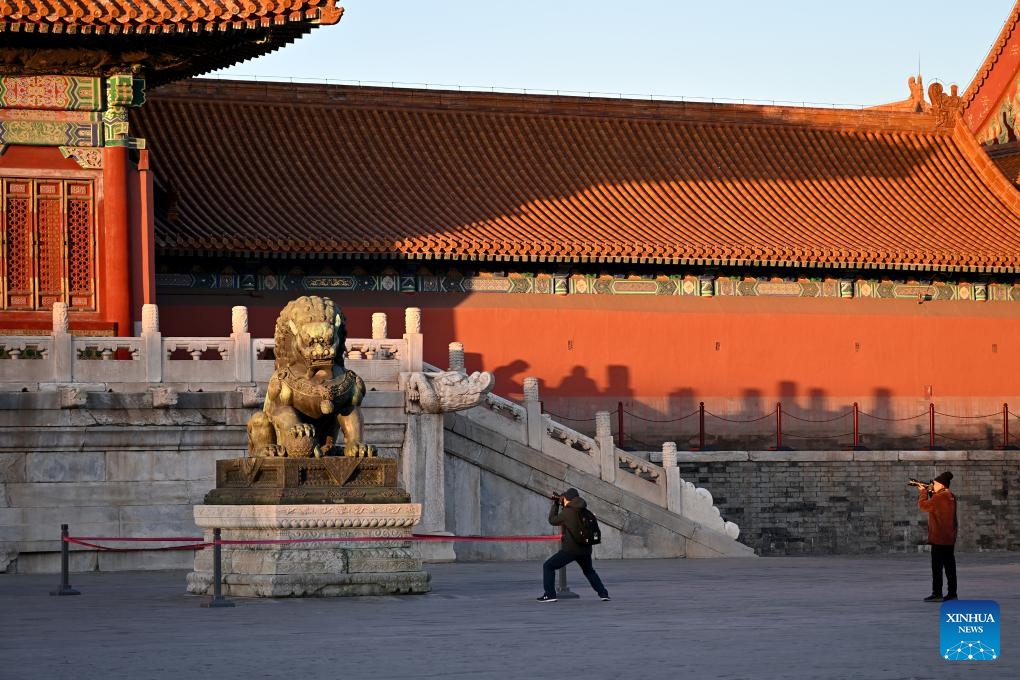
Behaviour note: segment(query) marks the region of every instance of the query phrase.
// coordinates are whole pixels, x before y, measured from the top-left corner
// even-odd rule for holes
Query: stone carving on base
[[[275,331],[275,370],[269,382],[263,410],[251,417],[247,425],[250,455],[260,457],[286,456],[292,458],[320,457],[334,452],[342,446],[342,456],[373,457],[376,448],[362,441],[362,418],[359,407],[365,393],[364,380],[344,367],[343,356],[346,339],[346,324],[343,314],[330,299],[313,296],[304,296],[290,302],[279,315]]]
[[[494,375],[489,372],[474,372],[469,376],[457,371],[446,371],[442,372],[415,372],[400,376],[406,380],[404,387],[407,398],[407,412],[412,413],[423,413],[436,414],[462,410],[477,406],[494,387]]]
[[[195,506],[195,522],[203,529],[207,541],[212,539],[212,529],[221,529],[224,541],[266,540],[262,545],[228,544],[222,546],[222,591],[225,596],[284,597],[379,595],[429,592],[430,576],[423,568],[421,555],[411,536],[412,527],[420,520],[421,506],[417,504],[349,504],[334,505],[217,505]],[[194,571],[187,575],[187,591],[193,594],[210,594],[213,586],[212,550],[196,552]]]
[[[320,458],[249,457],[216,461],[216,488],[206,494],[204,501],[206,505],[242,504],[407,503],[411,496],[397,483],[397,461],[390,459],[331,456]]]

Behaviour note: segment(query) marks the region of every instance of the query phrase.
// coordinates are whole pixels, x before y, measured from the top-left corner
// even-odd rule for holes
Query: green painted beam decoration
[[[239,273],[228,267],[218,273],[165,272],[157,275],[157,286],[164,289],[204,289],[312,292],[493,294],[737,297],[858,298],[1020,302],[1020,285],[1008,283],[942,282],[929,283],[839,279],[785,281],[774,278],[680,275],[644,278],[573,274],[500,273],[471,276],[452,268],[443,274],[395,272],[391,267],[378,274],[329,272],[321,274],[270,273],[265,268],[257,273]]]
[[[129,74],[111,76],[107,78],[107,106],[103,114],[104,140],[105,146],[125,146],[131,148],[145,148],[145,140],[130,137],[128,109],[140,106],[144,103],[144,96],[145,84],[143,79],[136,78]]]
[[[0,145],[15,144],[43,146],[82,147],[123,146],[131,148],[145,148],[145,140],[130,137],[128,113],[129,108],[141,106],[145,100],[145,81],[129,74],[111,76],[105,79],[97,77],[55,76],[0,76]]]
[[[61,76],[1,76],[0,81],[0,108],[40,110],[79,111],[101,111],[103,107],[101,78],[95,77]]]
[[[57,111],[14,109],[0,109],[0,145],[12,144],[62,146],[102,146],[102,125],[99,113],[80,111]]]

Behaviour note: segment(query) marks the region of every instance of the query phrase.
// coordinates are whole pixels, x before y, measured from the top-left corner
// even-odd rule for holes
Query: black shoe
[[[611,601],[611,597],[608,594],[600,596],[601,601],[606,602]]]
[[[537,601],[542,602],[557,602],[558,598],[554,596],[551,596],[543,594],[541,597],[537,598]]]
[[[943,602],[944,600],[941,594],[934,594],[934,593],[923,600],[925,602]]]
[[[947,595],[942,599],[945,601],[957,600],[959,599],[957,595],[955,594],[950,594],[952,595]]]

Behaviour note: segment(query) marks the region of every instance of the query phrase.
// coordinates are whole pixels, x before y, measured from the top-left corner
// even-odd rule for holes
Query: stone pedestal
[[[341,596],[422,593],[430,591],[430,575],[423,570],[421,552],[415,542],[406,539],[421,516],[421,505],[409,503],[266,505],[199,505],[194,508],[195,522],[203,529],[206,541],[211,541],[213,528],[221,529],[221,540],[312,540],[307,542],[252,545],[221,545],[222,595],[240,597]],[[196,554],[194,571],[187,575],[187,591],[194,594],[212,594],[213,550],[205,549]],[[335,541],[331,539],[379,537],[387,540]]]

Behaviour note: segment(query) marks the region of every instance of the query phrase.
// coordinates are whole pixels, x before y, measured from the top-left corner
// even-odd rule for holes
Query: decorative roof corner
[[[950,94],[945,93],[942,84],[937,82],[931,84],[928,89],[928,95],[931,113],[935,116],[935,126],[937,130],[954,128],[961,115],[962,98],[958,93],[958,87],[954,84],[950,86]]]
[[[989,94],[988,89],[997,90],[998,86],[994,82],[999,76],[993,77],[993,72],[1005,71],[1014,71],[1020,61],[1020,50],[1007,48],[1015,43],[1014,34],[1020,22],[1020,0],[1017,1],[1005,21],[1003,27],[980,67],[962,95],[961,113],[972,132],[977,133],[985,124],[989,116],[993,113],[992,108],[1000,98],[1001,92]]]
[[[219,3],[202,0],[181,0],[169,4],[162,0],[76,0],[66,3],[43,0],[0,0],[0,71],[7,75],[38,76],[56,75],[105,77],[128,71],[146,78],[152,87],[218,70],[274,51],[294,41],[318,27],[338,24],[345,10],[334,0],[248,0]]]
[[[330,3],[323,7],[319,8],[318,13],[318,21],[319,25],[336,25],[340,20],[344,12],[344,8],[340,6],[334,6],[331,1]]]

